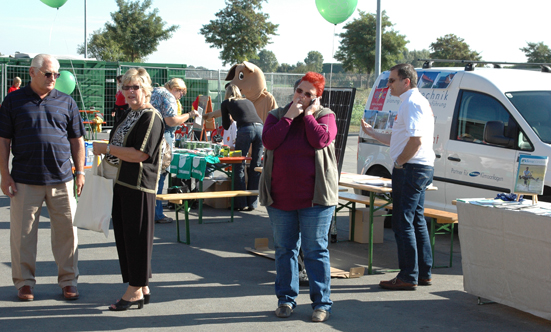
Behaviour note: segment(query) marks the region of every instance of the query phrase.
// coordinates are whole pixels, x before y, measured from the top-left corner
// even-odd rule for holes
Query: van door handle
[[[441,158],[441,154],[435,154],[436,159],[437,158]]]
[[[453,161],[460,162],[461,160],[460,158],[450,157],[448,157],[448,160]]]

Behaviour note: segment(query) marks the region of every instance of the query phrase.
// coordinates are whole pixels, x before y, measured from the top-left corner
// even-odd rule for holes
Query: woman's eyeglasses
[[[59,78],[61,74],[60,73],[44,72],[42,72],[39,68],[38,71],[39,71],[47,78],[51,78],[53,74],[54,79],[55,79]]]
[[[307,98],[311,98],[316,96],[313,96],[310,92],[306,92],[300,88],[297,88],[296,91],[296,93],[300,94],[304,94]]]
[[[132,85],[134,86],[122,86],[122,90],[126,90],[125,91],[129,90],[136,91],[140,89],[140,86],[136,85]]]

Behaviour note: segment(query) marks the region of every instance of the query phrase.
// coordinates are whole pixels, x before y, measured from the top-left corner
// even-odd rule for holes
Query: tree
[[[112,22],[106,23],[104,28],[96,30],[89,39],[88,44],[88,50],[91,56],[104,61],[144,62],[147,56],[155,52],[160,42],[169,39],[178,28],[178,25],[166,26],[166,24],[158,14],[158,9],[154,9],[150,11],[152,0],[146,0],[142,1],[116,0],[119,11],[111,13]],[[84,55],[84,44],[78,46],[77,52]]]
[[[291,72],[294,73],[305,73],[309,71],[308,67],[306,64],[299,61],[294,67]]]
[[[282,63],[282,64],[278,66],[277,71],[279,73],[289,73],[294,71],[295,66],[286,63]]]
[[[258,59],[254,59],[249,61],[255,64],[260,68],[261,68],[263,72],[267,73],[276,71],[279,65],[277,59],[275,55],[272,51],[264,50],[263,50],[258,53]]]
[[[528,46],[520,49],[523,53],[524,51],[528,63],[551,63],[551,49],[546,45],[542,42],[537,43],[533,43],[527,42]]]
[[[323,57],[321,53],[317,51],[310,51],[308,54],[307,58],[304,59],[304,62],[307,68],[307,71],[311,71],[320,73],[322,72],[323,64]]]
[[[429,56],[433,59],[464,60],[469,60],[480,61],[482,58],[479,53],[475,51],[471,51],[469,45],[461,38],[453,34],[448,34],[443,37],[439,37],[435,43],[431,43],[430,48],[431,52]],[[458,64],[450,63],[442,63],[442,66],[455,66]]]
[[[219,57],[222,61],[223,65],[239,63],[258,58],[257,53],[270,43],[270,35],[276,35],[278,24],[273,24],[268,21],[270,15],[259,12],[262,8],[262,2],[267,0],[225,0],[226,7],[215,14],[217,19],[211,21],[200,29],[200,33],[205,37],[206,42],[212,44],[210,47],[215,48],[222,49]]]
[[[418,61],[418,59],[429,59],[430,57],[430,51],[426,49],[409,51],[410,50],[405,49],[402,53],[403,58],[398,61],[397,64],[400,63],[407,63],[411,64],[416,68],[422,67],[423,63],[423,61]]]
[[[372,73],[374,69],[375,65],[376,25],[376,15],[367,13],[359,10],[360,18],[352,21],[344,26],[345,31],[339,35],[342,39],[338,50],[335,55],[335,59],[339,60],[343,65],[344,69],[351,72]],[[395,25],[390,22],[385,10],[382,13],[381,68],[384,70],[389,69],[396,61],[402,57],[401,53],[405,48],[407,41],[405,36],[400,34],[392,28]]]

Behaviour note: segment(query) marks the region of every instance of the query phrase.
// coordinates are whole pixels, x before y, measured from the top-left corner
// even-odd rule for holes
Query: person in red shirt
[[[297,305],[296,300],[299,293],[299,278],[298,261],[299,247],[304,251],[304,261],[310,284],[310,295],[313,310],[312,321],[317,322],[326,321],[330,315],[332,304],[330,297],[330,264],[328,247],[328,233],[334,211],[338,201],[338,170],[334,147],[334,141],[337,134],[337,126],[334,112],[319,105],[325,84],[324,77],[320,73],[308,72],[301,80],[289,105],[271,111],[267,116],[262,135],[263,144],[265,148],[264,165],[259,188],[259,200],[266,208],[272,225],[276,260],[276,273],[275,290],[278,301],[278,307],[275,312],[277,317],[288,318]]]
[[[125,117],[129,110],[129,107],[127,103],[125,98],[120,89],[121,87],[121,80],[123,76],[124,75],[120,75],[116,77],[117,81],[117,89],[115,105],[112,112],[112,117],[114,117],[114,123],[118,123],[121,119]]]
[[[20,89],[21,82],[22,82],[20,78],[19,77],[15,77],[13,80],[13,85],[8,89],[8,93],[10,93],[19,89]]]

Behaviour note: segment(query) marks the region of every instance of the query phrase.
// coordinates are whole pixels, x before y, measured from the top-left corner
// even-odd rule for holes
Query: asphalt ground
[[[236,212],[234,223],[229,223],[229,210],[205,208],[205,221],[218,223],[198,224],[195,209],[191,215],[191,245],[176,243],[176,223],[156,225],[152,264],[151,303],[140,310],[134,309],[124,312],[111,312],[106,308],[124,293],[126,285],[122,284],[112,229],[108,238],[102,234],[79,229],[79,300],[65,301],[57,284],[57,269],[51,251],[48,209],[43,208],[40,221],[37,260],[37,282],[34,302],[20,302],[11,279],[9,236],[9,199],[2,194],[0,201],[0,331],[290,331],[550,331],[551,322],[500,304],[477,305],[477,297],[464,292],[461,264],[460,239],[454,243],[453,268],[433,269],[433,286],[418,287],[416,291],[386,291],[378,286],[379,281],[393,278],[395,273],[368,275],[352,279],[332,279],[333,314],[325,323],[311,323],[312,310],[307,288],[302,286],[297,306],[290,318],[280,319],[273,314],[278,302],[274,294],[275,265],[272,260],[251,254],[243,248],[254,246],[254,238],[268,238],[272,249],[271,228],[266,209],[262,207],[252,212]],[[342,211],[337,218],[338,242],[330,244],[331,266],[345,270],[360,266],[367,267],[368,244],[348,242],[349,221],[348,212]],[[393,231],[384,229],[384,243],[374,245],[374,267],[378,270],[393,269],[398,266]],[[343,171],[355,172],[357,136],[351,135],[348,140]],[[438,235],[435,258],[438,264],[448,263],[449,238],[445,235]],[[166,210],[167,215],[175,217],[174,212]]]

